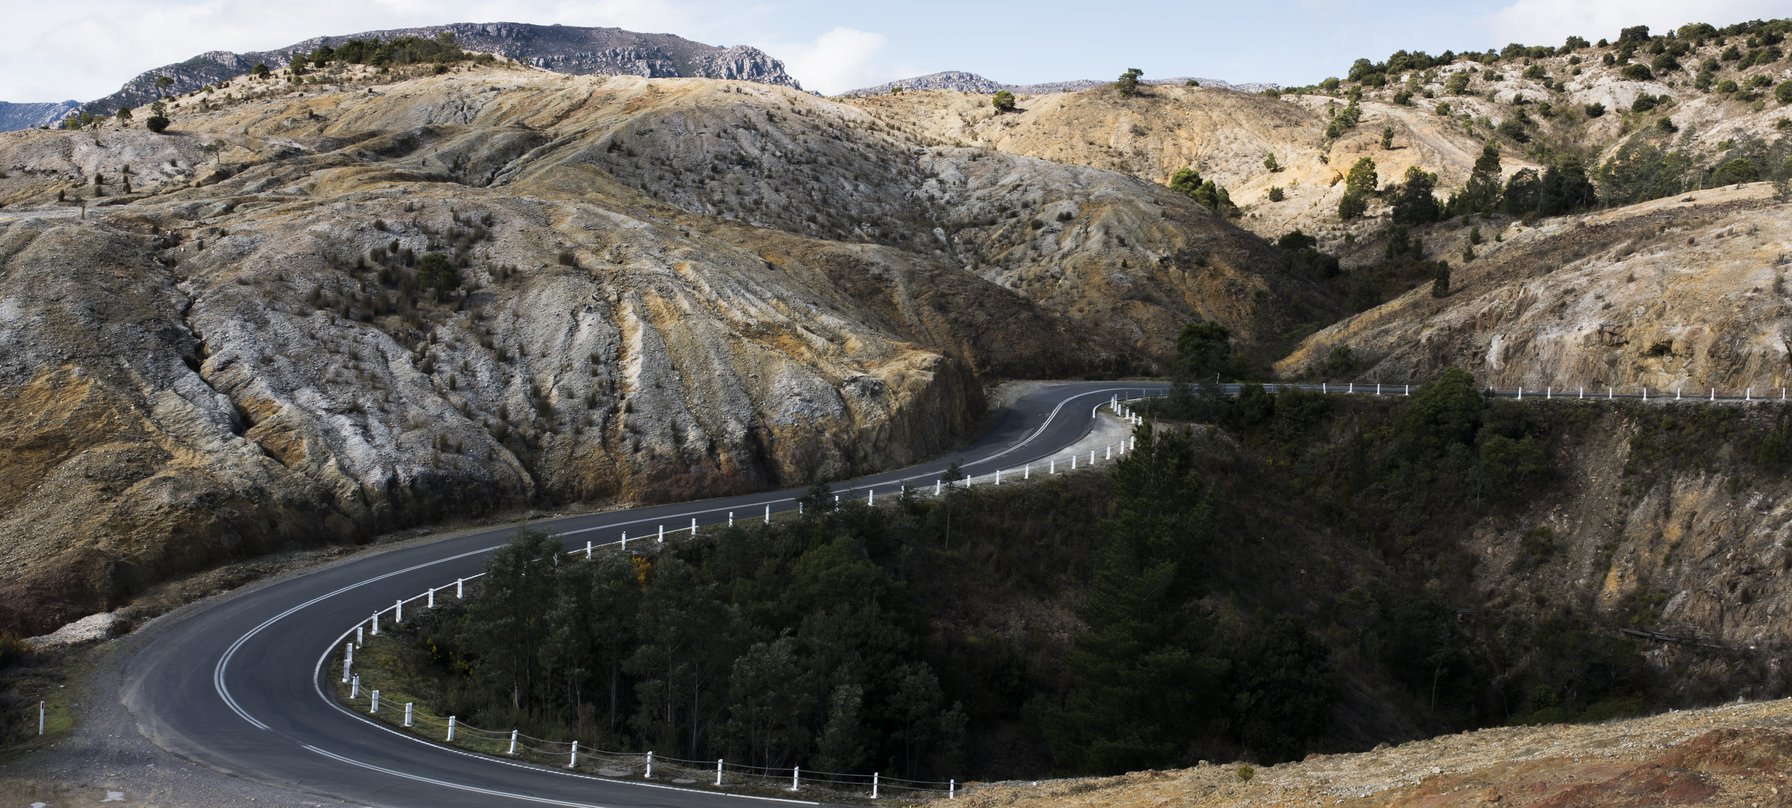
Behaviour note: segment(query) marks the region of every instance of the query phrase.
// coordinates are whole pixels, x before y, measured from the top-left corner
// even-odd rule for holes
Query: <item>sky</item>
[[[805,88],[829,94],[941,70],[967,70],[1008,84],[1112,77],[1131,67],[1142,69],[1146,78],[1191,76],[1232,81],[1304,85],[1344,72],[1356,57],[1379,60],[1396,50],[1485,50],[1514,42],[1555,45],[1572,33],[1595,41],[1629,25],[1646,24],[1659,31],[1697,20],[1717,25],[1792,14],[1792,1],[1772,0],[1462,0],[1429,3],[1410,0],[1257,0],[1253,2],[1101,2],[1049,0],[1026,2],[858,2],[854,0],[164,0],[0,0],[0,101],[90,100],[108,94],[138,73],[210,50],[250,51],[282,47],[313,36],[456,22],[506,21],[591,26],[672,33],[712,45],[756,45],[781,60]]]

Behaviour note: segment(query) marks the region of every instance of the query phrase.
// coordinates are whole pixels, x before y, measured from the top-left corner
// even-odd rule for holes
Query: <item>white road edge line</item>
[[[325,600],[381,580],[468,557],[492,552],[499,547],[494,545],[392,571],[344,586],[296,605],[268,619],[235,640],[220,658],[213,671],[214,688],[231,711],[258,729],[271,731],[271,727],[252,716],[235,700],[225,681],[226,671],[236,652],[246,643],[274,623]],[[1026,447],[1042,435],[1052,424],[1062,410],[1072,402],[1086,397],[1140,389],[1141,385],[1087,391],[1065,398],[1049,413],[1037,429],[1020,442],[1001,451],[964,464],[975,465],[989,462]],[[318,683],[322,666],[334,649],[334,642],[320,659],[313,676],[314,688],[322,699],[346,714],[371,723],[386,731],[430,746],[459,754],[508,763],[499,759],[438,746],[425,740],[397,732],[348,711],[327,697]],[[564,536],[600,530],[612,530],[627,525],[651,522],[654,518],[669,519],[718,513],[728,508],[719,507],[677,513],[625,523],[565,531],[554,534]],[[306,744],[311,751],[366,768],[426,782],[439,782],[417,776],[395,772],[344,758]],[[474,787],[440,782],[445,786],[498,796],[520,796],[488,791]],[[626,781],[608,781],[631,785],[685,791],[693,791],[664,785]],[[734,507],[749,507],[793,501],[795,498],[779,498]],[[755,799],[813,805],[818,803],[741,795],[729,795]],[[923,474],[899,478],[892,482],[903,482],[928,476]],[[536,800],[575,807],[580,804]],[[526,765],[531,770],[563,774]],[[566,775],[599,780],[607,779],[580,775]],[[844,491],[861,490],[864,486],[840,489]],[[707,794],[719,793],[700,791]]]

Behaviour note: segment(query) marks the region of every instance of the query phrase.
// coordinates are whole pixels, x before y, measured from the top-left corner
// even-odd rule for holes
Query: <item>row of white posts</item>
[[[449,587],[445,586],[429,588],[424,594],[408,599],[397,599],[393,606],[373,613],[368,621],[355,627],[352,642],[345,639],[343,651],[342,683],[349,686],[351,700],[359,700],[361,689],[360,676],[354,670],[354,650],[363,645],[367,635],[379,636],[382,615],[391,610],[394,623],[403,623],[405,603],[412,600],[424,600],[426,608],[435,609],[437,592]],[[1143,424],[1143,419],[1116,396],[1110,402],[1111,409],[1131,425]],[[1116,446],[1111,444],[1100,450],[1090,449],[1086,465],[1094,466],[1099,450],[1106,461],[1114,458]],[[485,574],[479,573],[472,576],[457,578],[452,585],[456,600],[464,599],[465,583]],[[372,688],[369,692],[369,713],[378,714],[380,706],[380,691]],[[404,706],[403,727],[414,727],[414,703],[407,702]],[[458,719],[452,715],[447,718],[446,742],[455,741]],[[512,729],[506,754],[515,756],[518,746],[519,731]],[[1135,447],[1136,438],[1130,437],[1118,445],[1118,453],[1123,456]],[[878,798],[882,782],[880,772],[872,775],[872,799]],[[567,766],[576,768],[579,750],[576,739],[572,744]],[[645,777],[651,780],[654,754],[650,750],[645,757]],[[790,791],[800,789],[800,767],[793,767]],[[582,551],[586,559],[592,558],[597,545],[589,539]],[[715,785],[722,786],[724,761],[718,759]],[[668,531],[662,523],[655,534],[656,543],[664,543]],[[1080,454],[1073,453],[1068,456],[1071,471],[1078,468]],[[1048,460],[1047,474],[1058,474],[1058,459]],[[694,538],[698,532],[697,519],[693,517],[686,531]],[[623,551],[628,548],[629,536],[625,530],[617,544]],[[947,782],[949,798],[956,798],[956,779]],[[867,488],[866,504],[875,506],[875,489]],[[1023,479],[1031,479],[1030,462],[1019,469]],[[991,475],[996,485],[1001,485],[1003,470],[998,469]],[[766,504],[762,518],[768,525],[771,520],[771,506]],[[971,488],[976,476],[963,479],[964,487]],[[936,479],[935,494],[941,494],[944,482]],[[728,526],[735,525],[735,513],[728,512]],[[42,707],[40,703],[40,735],[43,726]],[[838,506],[840,497],[837,493],[834,500]]]
[[[1753,396],[1753,387],[1746,387],[1742,400],[1746,402],[1775,400],[1768,387],[1768,393],[1760,398]],[[1334,394],[1336,385],[1326,382],[1320,382],[1319,389],[1322,394]],[[1573,397],[1577,400],[1587,399],[1587,387],[1576,387]],[[1705,399],[1709,401],[1718,401],[1718,396],[1715,387],[1708,387]],[[1792,399],[1788,388],[1782,386],[1780,395],[1776,400],[1784,402]],[[1517,387],[1514,396],[1519,400],[1523,400],[1528,392],[1525,387]],[[1676,388],[1673,392],[1673,400],[1686,400],[1684,396],[1684,388]],[[1643,386],[1640,390],[1641,399],[1645,401],[1650,400],[1651,389]],[[1345,385],[1344,394],[1356,394],[1355,385],[1353,381]],[[1546,386],[1544,399],[1552,399],[1556,396],[1552,386]],[[1606,400],[1615,400],[1616,388],[1609,385]],[[1407,396],[1411,395],[1411,384],[1403,384],[1401,388],[1401,394]],[[1375,395],[1383,395],[1384,384],[1376,383],[1374,387]],[[1488,388],[1490,393],[1509,392],[1493,388]],[[1531,396],[1535,398],[1535,388],[1528,391]],[[1564,398],[1569,397],[1566,387],[1563,393]],[[1695,391],[1693,400],[1697,400]],[[1594,398],[1597,398],[1595,387]]]

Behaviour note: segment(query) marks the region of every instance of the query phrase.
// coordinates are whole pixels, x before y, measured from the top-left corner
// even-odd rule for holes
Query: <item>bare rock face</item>
[[[493,54],[550,71],[575,75],[631,75],[649,78],[690,77],[747,81],[801,89],[797,81],[788,75],[780,61],[751,46],[715,47],[668,34],[637,33],[616,28],[595,28],[515,23],[460,23],[311,38],[277,50],[240,53],[213,50],[182,62],[153,69],[132,78],[117,92],[83,105],[97,114],[110,114],[120,107],[139,107],[169,94],[178,95],[249,73],[259,63],[275,70],[289,65],[295,54],[312,52],[325,45],[336,46],[350,40],[385,40],[403,37],[431,38],[449,33],[463,49]],[[174,82],[165,89],[156,86],[158,78],[167,77]],[[26,127],[0,125],[0,132]],[[55,124],[62,115],[42,123]]]
[[[1362,364],[1361,378],[1391,381],[1431,378],[1451,364],[1469,369],[1487,384],[1531,389],[1650,388],[1659,395],[1717,387],[1732,392],[1778,390],[1792,383],[1792,315],[1784,289],[1792,264],[1792,208],[1777,200],[1770,185],[1762,183],[1701,192],[1596,214],[1542,220],[1535,228],[1514,224],[1484,246],[1485,256],[1453,270],[1451,293],[1440,300],[1423,289],[1317,332],[1277,366],[1282,373],[1312,374],[1339,348],[1349,348]]]
[[[1224,320],[1248,341],[1326,300],[1264,259],[1262,245],[1186,200],[1121,174],[922,144],[852,108],[789,89],[739,82],[566,77],[510,65],[408,79],[342,66],[301,87],[246,77],[169,102],[174,126],[163,136],[109,122],[96,130],[12,133],[0,140],[0,436],[0,565],[9,571],[2,624],[40,631],[123,601],[163,577],[270,550],[516,508],[717,495],[832,478],[917,459],[956,442],[980,416],[984,379],[1151,370],[1169,355],[1176,329],[1195,316]]]

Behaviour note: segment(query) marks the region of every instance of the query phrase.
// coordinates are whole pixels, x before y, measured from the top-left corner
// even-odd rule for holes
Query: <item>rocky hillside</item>
[[[1320,331],[1277,365],[1287,375],[1328,376],[1327,360],[1342,349],[1355,359],[1344,375],[1369,380],[1430,379],[1450,364],[1467,368],[1488,384],[1536,389],[1607,388],[1702,391],[1713,386],[1729,391],[1778,389],[1792,384],[1792,301],[1784,288],[1792,266],[1792,207],[1776,199],[1772,185],[1756,183],[1705,191],[1603,212],[1546,219],[1531,225],[1505,221],[1482,223],[1479,256],[1452,269],[1450,294],[1440,298],[1424,287]],[[1452,256],[1471,246],[1463,233],[1439,228],[1426,243],[1440,255]]]
[[[74,101],[48,103],[24,103],[0,102],[0,131],[9,131],[55,125],[70,113],[80,108],[79,103]]]
[[[244,76],[170,101],[165,135],[110,120],[85,131],[27,131],[0,137],[0,350],[1,524],[6,525],[7,624],[36,631],[122,600],[163,576],[271,548],[516,507],[717,494],[842,475],[938,452],[971,426],[981,409],[981,382],[992,378],[1156,371],[1182,325],[1197,316],[1228,323],[1248,346],[1273,343],[1302,322],[1330,320],[1336,304],[1322,287],[1282,274],[1269,247],[1184,197],[1121,174],[933,143],[796,89],[747,82],[563,76],[517,65],[389,72],[336,64],[302,84]]]
[[[576,75],[631,75],[651,78],[692,77],[747,81],[796,88],[800,85],[786,73],[781,62],[750,46],[714,47],[668,34],[643,34],[615,28],[595,28],[507,23],[459,23],[447,25],[375,31],[344,35],[317,37],[276,50],[239,53],[216,51],[198,55],[186,61],[149,70],[130,80],[117,92],[83,105],[99,114],[109,114],[121,107],[140,107],[168,94],[183,94],[220,81],[248,74],[259,63],[275,69],[287,66],[295,53],[310,53],[322,46],[337,46],[348,40],[387,40],[403,37],[432,38],[449,33],[462,48],[495,55],[555,72]],[[163,76],[174,82],[164,90],[156,85]]]
[[[1788,384],[1787,323],[1777,270],[1788,250],[1781,229],[1792,213],[1768,185],[1735,185],[1790,175],[1792,70],[1784,41],[1792,22],[1774,21],[1719,28],[1694,25],[1656,36],[1635,28],[1611,41],[1570,40],[1561,46],[1508,48],[1498,54],[1441,54],[1401,51],[1380,62],[1360,60],[1346,78],[1279,92],[1249,94],[1208,87],[1148,85],[1130,99],[1106,85],[1071,93],[1020,94],[1017,111],[1000,114],[983,94],[940,92],[867,95],[850,101],[875,117],[947,142],[1127,173],[1160,184],[1185,167],[1225,187],[1240,209],[1236,223],[1269,239],[1300,229],[1343,260],[1339,286],[1353,290],[1373,277],[1382,288],[1351,302],[1365,312],[1314,336],[1278,366],[1282,373],[1406,381],[1430,378],[1447,364],[1472,368],[1487,383],[1551,386],[1600,385],[1779,387]],[[1434,175],[1438,204],[1463,190],[1488,144],[1501,154],[1496,187],[1529,170],[1541,178],[1566,161],[1578,165],[1599,191],[1598,211],[1548,216],[1500,209],[1397,229],[1393,214],[1394,190],[1412,168]],[[1450,295],[1431,298],[1431,269],[1403,276],[1384,267],[1395,232],[1417,241],[1421,259],[1451,265]],[[1339,213],[1352,166],[1372,160],[1378,182],[1360,218],[1343,220]],[[1339,348],[1351,348],[1355,361],[1331,362]]]

